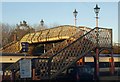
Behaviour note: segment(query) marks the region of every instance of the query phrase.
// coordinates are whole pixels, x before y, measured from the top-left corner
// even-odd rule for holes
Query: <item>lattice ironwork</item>
[[[57,45],[44,54],[40,56],[36,59],[33,59],[32,61],[34,66],[33,67],[41,73],[38,76],[42,79],[50,79],[54,78],[63,71],[69,67],[73,64],[77,62],[80,58],[85,56],[88,52],[96,48],[97,47],[104,47],[111,48],[112,46],[112,31],[111,29],[99,28],[98,32],[96,28],[92,29],[92,30],[88,32],[82,31],[81,30],[78,32],[73,36],[72,36],[68,39],[62,42],[58,45]],[[13,63],[13,66],[9,67],[9,69],[13,68],[17,65],[16,64],[14,65]],[[97,34],[98,33],[98,37]],[[97,44],[98,42],[98,46]]]
[[[98,40],[99,46],[99,47],[112,48],[112,29],[100,28],[99,29],[98,35],[99,34],[98,39],[99,41]]]
[[[111,33],[112,31],[111,29],[107,29],[99,28],[99,33],[98,31],[99,35],[98,38],[97,38],[97,31],[95,27],[94,29],[93,29],[85,34],[83,32],[83,36],[79,36],[79,38],[74,38],[75,40],[66,45],[65,42],[69,41],[70,40],[65,40],[64,42],[54,48],[50,50],[45,54],[41,56],[41,58],[45,56],[49,58],[49,61],[48,59],[46,64],[45,64],[43,62],[39,62],[39,65],[44,67],[41,67],[45,69],[44,73],[41,73],[40,78],[43,79],[47,78],[51,79],[56,77],[57,75],[70,66],[75,63],[82,57],[84,56],[90,51],[94,49],[99,46],[100,47],[111,47],[112,45],[112,37]],[[62,50],[56,49],[58,48],[62,49],[60,47],[61,44],[63,44],[64,45]],[[76,34],[75,37],[79,35],[80,34]],[[97,39],[98,39],[98,45],[97,44]],[[42,63],[44,64],[45,65],[42,65]],[[38,69],[41,70],[41,68]],[[42,60],[44,60],[43,58]],[[104,42],[106,43],[103,43]]]
[[[34,58],[33,60],[32,58],[32,64],[34,69],[35,67],[36,73],[35,73],[37,77],[38,75],[41,79],[42,76],[42,79],[48,79],[49,75],[49,71],[48,73],[49,67],[48,69],[49,63],[48,64],[49,58]]]
[[[86,31],[81,30],[77,30],[79,31],[74,35],[70,37],[70,38],[65,40],[52,48],[53,49],[48,50],[44,55],[43,53],[40,57],[39,55],[40,58],[47,57],[48,57],[48,58],[52,56],[59,51],[73,42],[81,36],[83,36],[85,32]]]
[[[69,45],[61,51],[57,53],[49,59],[51,59],[52,60],[50,61],[55,63],[51,63],[50,72],[51,76],[50,74],[50,78],[53,78],[67,68],[78,61],[78,60],[91,50],[95,48],[96,46],[96,37],[95,39],[96,35],[94,28],[93,30],[92,30],[81,37],[79,38],[75,41]],[[56,72],[51,72],[54,70]]]
[[[6,46],[8,47],[3,47],[1,50],[1,52],[12,53],[18,53],[21,49],[21,42],[27,42],[31,44],[36,43],[44,42],[48,41],[52,41],[64,39],[68,39],[69,37],[74,35],[76,32],[76,30],[78,30],[81,28],[77,28],[74,26],[64,25],[66,26],[59,26],[55,28],[48,29],[39,31],[39,32],[30,33],[26,35],[18,42],[14,42],[9,45]]]
[[[18,53],[19,51],[20,46],[20,42],[19,41],[17,42],[13,42],[8,45],[7,45],[1,49],[1,52],[10,53]]]
[[[21,59],[11,65],[2,71],[6,72],[4,71],[10,71],[15,72],[19,70],[20,68],[19,61],[20,61],[24,58]]]

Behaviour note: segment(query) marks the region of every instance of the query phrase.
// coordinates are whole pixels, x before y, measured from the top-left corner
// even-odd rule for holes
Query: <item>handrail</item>
[[[18,41],[12,41],[12,42],[2,47],[1,49],[5,49],[7,47],[17,42]]]

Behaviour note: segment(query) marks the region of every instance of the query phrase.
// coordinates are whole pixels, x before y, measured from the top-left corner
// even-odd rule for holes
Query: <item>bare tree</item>
[[[2,23],[0,23],[1,37],[0,35],[1,40],[0,44],[1,43],[0,45],[3,46],[10,42],[9,36],[10,38],[11,35],[11,31],[12,33],[13,29],[12,27],[14,27],[8,24]]]
[[[14,35],[16,37],[16,41],[22,40],[20,39],[26,34],[33,32],[36,32],[34,31],[36,30],[31,27],[27,25],[26,21],[22,21],[24,22],[19,24],[21,25],[18,25],[14,26],[16,25],[11,25],[3,23],[0,23],[0,34],[1,32],[0,37],[0,47],[6,46],[5,45],[10,43],[14,41]]]

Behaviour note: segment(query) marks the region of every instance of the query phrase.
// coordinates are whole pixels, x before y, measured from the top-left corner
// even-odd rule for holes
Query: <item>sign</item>
[[[19,62],[20,64],[20,77],[23,78],[31,78],[31,59],[24,59]]]
[[[29,43],[27,42],[23,42],[21,43],[22,47],[22,52],[28,52]]]

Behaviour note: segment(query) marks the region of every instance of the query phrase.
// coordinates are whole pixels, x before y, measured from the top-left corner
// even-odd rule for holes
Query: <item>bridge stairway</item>
[[[28,42],[30,45],[35,43],[39,43],[52,41],[57,40],[62,40],[63,38],[63,40],[70,37],[71,36],[73,36],[75,34],[76,30],[82,30],[79,28],[77,28],[73,26],[65,26],[67,27],[63,26],[59,26],[61,27],[52,28],[44,30],[40,30],[42,31],[27,34],[19,41],[14,41],[6,45],[0,49],[0,52],[7,53],[20,53],[21,47],[21,42]],[[32,49],[35,47],[33,46],[29,46],[29,50],[32,51]],[[32,52],[28,52],[29,54]]]
[[[65,40],[52,48],[52,49],[49,50],[45,53],[40,56],[37,57],[39,58],[43,58],[41,59],[45,58],[48,58],[52,56],[56,53],[62,49],[66,46],[70,44],[78,38],[83,35],[84,35],[84,34],[86,31],[79,29],[77,33],[69,38],[70,39]],[[17,46],[20,45],[20,42],[12,42],[9,46],[8,44],[5,48],[4,47],[2,51],[5,52],[3,51],[8,52],[14,53],[16,51],[20,52],[19,51],[19,49],[15,47],[19,47]],[[5,69],[4,68],[4,73],[5,71],[9,71],[13,72],[13,69],[15,73],[16,72],[20,69],[20,66],[19,61],[23,59],[23,58],[19,60],[11,65]],[[14,48],[16,49],[13,49]]]
[[[18,53],[19,51],[20,45],[20,41],[14,41],[6,45],[0,49],[0,52],[7,53]]]
[[[37,57],[40,58],[49,58],[55,54],[60,51],[64,48],[72,43],[81,36],[82,36],[88,31],[81,30],[79,29],[77,33],[74,34],[74,35],[67,39],[61,42],[49,50],[45,53]]]
[[[52,53],[52,51],[58,47],[52,49],[50,54],[49,52],[45,55],[50,57],[44,58],[43,55],[38,59],[34,59],[34,65],[36,66],[34,66],[40,73],[39,77],[42,79],[53,79],[62,72],[66,69],[68,68],[77,62],[80,58],[84,57],[87,53],[95,49],[99,46],[99,48],[111,48],[112,46],[111,42],[112,38],[112,30],[110,29],[99,28],[95,28],[90,31],[86,33],[81,36],[78,37],[80,38],[77,38],[69,44],[64,46],[65,47],[60,50],[59,49],[54,53]],[[76,36],[79,34],[74,35]],[[98,29],[98,34],[97,32]]]
[[[66,46],[70,44],[78,38],[83,35],[85,35],[83,34],[87,31],[81,30],[79,29],[77,33],[69,38],[70,39],[65,40],[52,48],[52,49],[49,50],[45,53],[40,56],[37,57],[40,58],[44,59],[45,57],[45,59],[50,57],[54,55],[56,53],[61,50]],[[4,70],[4,71],[8,70],[6,71],[13,71],[14,69],[15,72],[19,70],[20,68],[19,61],[23,59],[24,58],[21,59],[14,63]],[[9,44],[7,49],[6,47],[3,49],[6,53],[6,51],[9,52],[15,52],[16,50],[17,49],[18,50],[15,46],[16,45],[17,47],[19,42],[13,42],[15,43],[11,43],[10,46]],[[12,51],[10,50],[14,48],[13,47],[16,49],[12,50]],[[11,49],[9,50],[10,47]]]
[[[97,33],[97,28],[95,28],[93,29],[88,32],[78,32],[73,36],[72,36],[68,39],[59,44],[58,46],[54,47],[44,54],[40,56],[39,55],[37,59],[35,58],[32,59],[32,63],[33,67],[39,71],[40,73],[39,77],[41,78],[39,79],[53,79],[63,71],[68,68],[72,65],[76,63],[79,59],[83,57],[89,52],[92,50],[94,50],[97,46],[97,40],[98,42],[99,47],[109,48],[113,47],[111,45],[112,36],[111,34],[112,30],[110,29],[99,28],[98,31],[99,29],[99,35]],[[12,69],[15,65],[13,64],[12,66],[7,69],[8,70],[12,70]],[[17,64],[16,68],[17,66],[19,67],[14,70],[16,70],[20,68],[18,62],[15,63],[17,63],[16,66]],[[99,42],[98,40],[99,37]],[[98,37],[96,36],[98,35]]]

